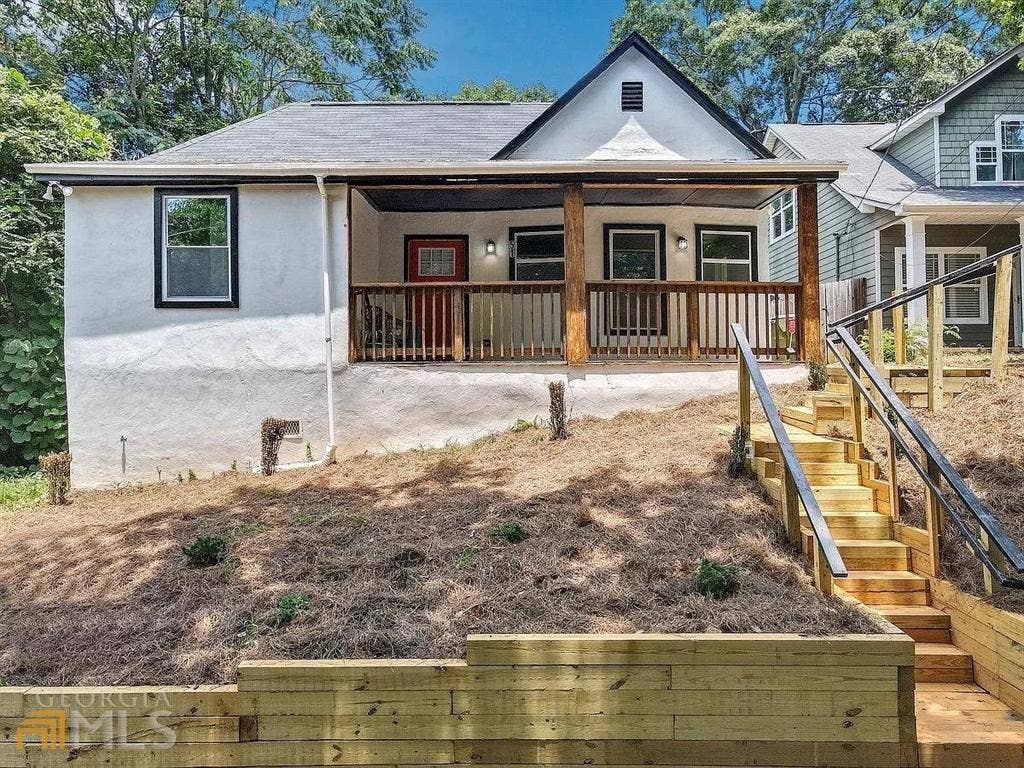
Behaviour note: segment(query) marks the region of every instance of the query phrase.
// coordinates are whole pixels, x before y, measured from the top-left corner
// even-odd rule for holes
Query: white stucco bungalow
[[[554,103],[294,103],[137,161],[31,166],[38,179],[74,190],[66,200],[66,354],[73,478],[79,487],[171,479],[190,468],[200,473],[259,463],[259,423],[269,415],[296,422],[283,460],[300,460],[308,447],[315,456],[460,441],[546,412],[548,380],[567,380],[573,413],[610,414],[626,408],[657,406],[736,386],[729,321],[742,321],[757,352],[767,359],[792,361],[819,353],[816,185],[835,180],[843,164],[799,158],[778,159],[640,37],[632,35]],[[789,188],[798,191],[802,278],[791,282],[769,282],[766,203]],[[775,378],[800,377],[799,368],[776,364]]]

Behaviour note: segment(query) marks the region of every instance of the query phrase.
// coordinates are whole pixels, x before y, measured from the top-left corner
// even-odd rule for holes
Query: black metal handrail
[[[828,324],[828,330],[848,327],[862,321],[875,311],[885,311],[904,304],[926,295],[931,287],[938,285],[955,285],[988,273],[993,265],[1002,257],[1012,254],[1016,256],[1020,254],[1023,245],[1017,244],[1001,251],[983,257],[978,261],[932,279],[899,294],[879,301]]]
[[[931,476],[917,453],[899,431],[899,426],[891,422],[886,409],[896,417],[963,506],[1017,574],[1024,574],[1024,552],[1008,535],[992,514],[976,495],[896,394],[886,379],[872,364],[846,327],[834,327],[826,336],[826,343],[848,375],[849,380],[872,409],[903,452],[911,465],[940,503],[975,555],[1003,587],[1024,588],[1024,581],[1004,572],[992,558],[988,550],[970,528],[941,486]],[[871,388],[880,395],[886,408],[882,407],[871,395]],[[869,379],[870,388],[862,381],[859,371]],[[847,359],[842,352],[840,344],[853,361]]]
[[[776,440],[782,463],[791,476],[799,498],[804,507],[813,533],[829,570],[834,578],[845,578],[848,574],[847,569],[801,464],[772,397],[742,325],[732,322],[731,329],[736,341],[739,354]]]

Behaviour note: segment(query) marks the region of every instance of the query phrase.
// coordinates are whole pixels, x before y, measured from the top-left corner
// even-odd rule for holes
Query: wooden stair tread
[[[945,643],[925,643],[919,642],[915,644],[915,656],[919,659],[926,659],[951,657],[971,659],[971,654],[961,649],[954,645]]]
[[[872,605],[870,609],[898,626],[911,626],[919,628],[927,628],[944,629],[950,627],[950,619],[949,615],[931,606],[899,605]]]
[[[1021,766],[1023,759],[1020,745],[1024,744],[1024,722],[1004,704],[978,686],[970,683],[935,683],[919,682],[916,687],[915,706],[917,720],[918,742],[923,747],[921,765],[1008,766]],[[994,754],[984,747],[1006,745],[1007,751]],[[939,749],[946,747],[941,753],[933,754],[932,747]],[[972,753],[972,747],[978,747],[977,751]],[[953,753],[948,747],[957,749]]]

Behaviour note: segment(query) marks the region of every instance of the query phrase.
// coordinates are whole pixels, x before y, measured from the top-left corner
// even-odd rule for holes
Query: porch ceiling
[[[453,188],[439,187],[405,188],[364,187],[359,190],[380,211],[409,212],[484,211],[563,207],[563,191],[559,186],[543,187],[505,187],[486,186],[474,188]],[[598,187],[588,186],[584,188],[584,204],[590,206],[682,206],[756,209],[785,187],[779,186],[757,187],[699,187],[678,185],[658,187]]]

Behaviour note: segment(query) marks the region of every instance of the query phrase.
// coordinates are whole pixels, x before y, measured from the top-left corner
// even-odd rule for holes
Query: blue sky
[[[625,0],[417,0],[417,5],[426,13],[426,24],[419,38],[437,53],[437,62],[431,70],[416,74],[415,83],[425,94],[454,93],[465,79],[487,82],[499,76],[519,86],[542,82],[561,93],[594,65],[606,51],[611,20],[622,12]]]

